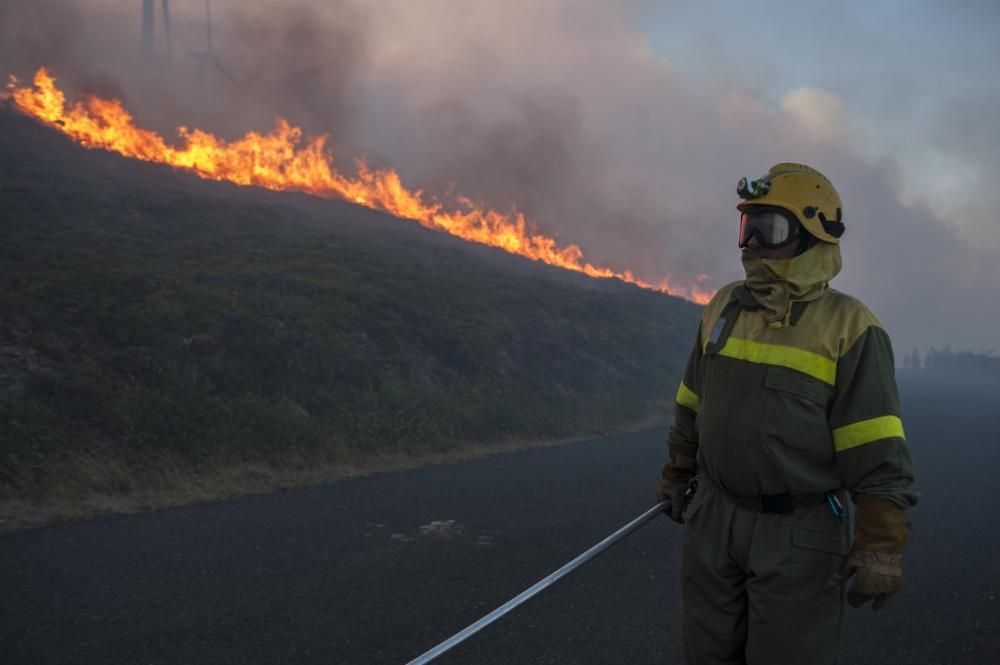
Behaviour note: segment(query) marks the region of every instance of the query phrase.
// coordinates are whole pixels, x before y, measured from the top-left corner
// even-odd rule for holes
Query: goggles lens
[[[757,236],[759,243],[765,247],[773,249],[785,247],[799,239],[801,231],[800,223],[784,210],[773,208],[747,211],[742,213],[740,226],[739,243],[740,248],[747,247],[752,237]]]

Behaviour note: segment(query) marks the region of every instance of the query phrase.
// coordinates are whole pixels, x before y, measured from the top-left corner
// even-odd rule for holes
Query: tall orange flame
[[[370,169],[364,160],[357,160],[357,175],[351,178],[338,172],[326,147],[327,135],[304,141],[302,131],[279,116],[274,131],[265,135],[252,132],[237,140],[228,143],[205,131],[178,127],[182,145],[174,148],[155,132],[137,127],[119,100],[107,100],[91,96],[67,109],[65,96],[45,67],[34,75],[34,87],[19,87],[14,76],[7,88],[18,110],[56,128],[88,148],[100,148],[145,161],[161,163],[192,172],[204,178],[278,190],[297,190],[323,197],[338,197],[417,222],[424,226],[559,267],[599,278],[616,278],[646,288],[684,296],[705,304],[713,294],[698,287],[707,277],[699,274],[695,285],[687,289],[677,288],[666,279],[656,284],[638,278],[629,270],[619,271],[589,264],[576,244],[559,247],[554,239],[541,234],[533,223],[520,212],[506,214],[478,206],[466,198],[458,198],[461,209],[448,210],[438,199],[407,189],[394,169]]]

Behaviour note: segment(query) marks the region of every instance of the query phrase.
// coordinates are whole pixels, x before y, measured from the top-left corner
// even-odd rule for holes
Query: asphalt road
[[[11,664],[403,663],[517,594],[650,506],[664,455],[663,429],[558,447],[351,481],[324,487],[125,517],[113,517],[0,537],[0,663]],[[903,415],[923,497],[915,511],[904,589],[882,612],[849,611],[841,664],[980,664],[1000,662],[1000,499],[1000,384],[964,380],[902,380]],[[681,663],[677,571],[681,527],[659,518],[574,575],[440,659],[439,663]]]

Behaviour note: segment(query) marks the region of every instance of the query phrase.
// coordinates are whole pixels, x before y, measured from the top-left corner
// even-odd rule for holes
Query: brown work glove
[[[684,495],[688,487],[689,478],[685,480],[668,478],[665,474],[661,481],[660,486],[657,492],[657,503],[661,502],[669,498],[671,502],[669,509],[665,512],[673,521],[684,524],[683,514],[685,506],[684,499]]]
[[[858,496],[857,501],[857,525],[854,543],[844,563],[826,582],[829,587],[840,585],[854,575],[855,579],[847,595],[847,601],[853,607],[861,607],[871,600],[873,610],[880,610],[902,586],[903,576],[900,562],[906,543],[908,526],[903,509],[889,500],[867,496]]]
[[[685,493],[695,472],[696,465],[695,456],[697,451],[697,447],[672,441],[669,447],[671,461],[664,466],[660,485],[657,491],[657,504],[669,498],[671,502],[670,509],[665,511],[672,520],[681,524],[684,523],[683,513],[685,508]]]

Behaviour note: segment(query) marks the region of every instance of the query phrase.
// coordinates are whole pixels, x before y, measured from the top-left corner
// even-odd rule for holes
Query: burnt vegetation
[[[0,110],[0,500],[7,513],[60,504],[111,508],[114,497],[142,496],[153,506],[158,495],[199,479],[198,498],[297,482],[288,478],[323,479],[321,472],[485,444],[549,439],[611,431],[657,415],[665,417],[697,320],[698,306],[614,281],[592,280],[422,229],[415,224],[340,202],[233,187],[75,146],[55,133],[7,110]],[[251,469],[251,480],[227,481],[233,469]]]

